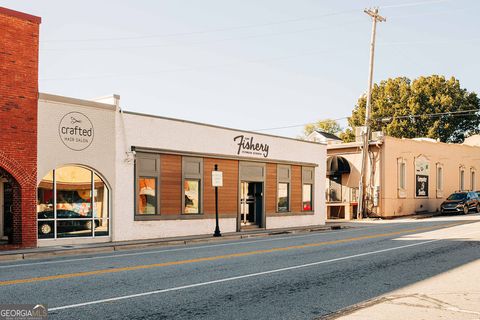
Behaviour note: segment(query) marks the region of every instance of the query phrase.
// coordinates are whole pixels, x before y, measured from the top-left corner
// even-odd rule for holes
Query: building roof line
[[[17,11],[3,7],[0,7],[0,14],[28,21],[39,24],[41,23],[41,17],[36,16],[29,14],[23,12]]]
[[[326,143],[316,142],[298,139],[287,137],[269,134],[246,130],[231,128],[223,126],[216,125],[199,122],[182,119],[166,117],[162,116],[155,115],[136,112],[128,111],[123,109],[123,113],[128,114],[139,116],[148,117],[166,120],[179,122],[210,127],[214,128],[227,130],[252,134],[263,136],[283,139],[292,140],[297,142],[313,144],[322,145],[326,145]]]

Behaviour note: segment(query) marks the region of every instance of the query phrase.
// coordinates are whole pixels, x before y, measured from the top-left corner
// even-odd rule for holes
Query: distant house
[[[330,133],[319,130],[316,130],[307,136],[306,140],[311,141],[328,144],[335,144],[342,143],[342,139],[335,135]]]

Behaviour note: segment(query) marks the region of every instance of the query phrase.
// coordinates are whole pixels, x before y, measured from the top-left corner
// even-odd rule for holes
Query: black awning
[[[337,156],[333,155],[335,156],[329,156],[327,159],[326,172],[326,176],[339,175],[346,173],[350,173],[350,166],[348,160],[340,156]]]

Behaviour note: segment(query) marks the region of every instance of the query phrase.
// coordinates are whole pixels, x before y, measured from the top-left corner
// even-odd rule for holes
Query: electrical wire
[[[353,13],[359,12],[361,9],[354,9],[350,10],[346,10],[328,13],[320,15],[301,17],[276,21],[261,23],[257,24],[243,25],[221,28],[207,30],[203,30],[187,32],[179,32],[166,34],[148,35],[140,36],[118,37],[92,38],[80,39],[54,39],[39,41],[42,43],[59,43],[76,42],[74,43],[83,42],[94,42],[99,41],[103,42],[108,41],[136,40],[171,37],[186,36],[202,34],[215,33],[234,30],[248,29],[284,24],[292,23],[329,17]],[[395,5],[378,6],[383,9],[417,6],[439,3],[452,1],[450,0],[434,0],[430,1],[414,2]]]
[[[248,29],[282,24],[299,22],[303,21],[340,15],[358,12],[358,10],[348,10],[329,13],[321,15],[309,16],[276,21],[257,24],[244,25],[222,28],[206,30],[195,31],[189,32],[181,32],[166,34],[162,34],[143,36],[119,37],[102,38],[72,39],[57,39],[45,40],[41,42],[82,42],[109,41],[132,40],[173,37],[194,35],[201,34],[215,33],[233,30]]]
[[[449,112],[437,113],[422,114],[410,115],[399,116],[385,117],[381,119],[375,119],[374,121],[382,122],[382,120],[389,119],[389,121],[393,121],[395,119],[402,119],[406,118],[410,119],[412,118],[427,117],[440,117],[446,115],[450,115],[454,117],[464,116],[468,116],[479,115],[477,114],[464,114],[462,113],[480,112],[480,109],[472,109],[468,110],[454,111]],[[315,124],[317,121],[313,122],[286,126],[267,128],[260,129],[254,130],[250,130],[255,132],[266,131],[286,129],[306,126]],[[329,120],[337,121],[344,120],[350,118],[349,116],[333,119],[326,119]]]

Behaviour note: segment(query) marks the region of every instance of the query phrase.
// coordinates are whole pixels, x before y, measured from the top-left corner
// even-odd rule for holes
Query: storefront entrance
[[[262,226],[263,208],[263,182],[252,182],[242,181],[241,184],[240,200],[241,216],[241,228],[256,227]]]
[[[12,234],[12,222],[13,214],[12,216],[13,200],[13,192],[11,184],[3,180],[0,180],[0,244],[8,243],[9,238],[11,238]]]

